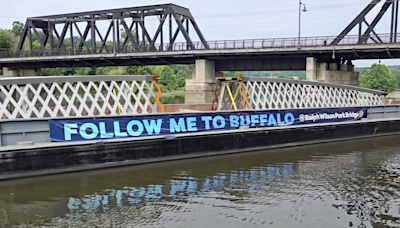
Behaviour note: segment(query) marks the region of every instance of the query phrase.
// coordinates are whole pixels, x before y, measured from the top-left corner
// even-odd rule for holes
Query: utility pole
[[[306,5],[299,0],[299,20],[298,35],[298,47],[300,50],[301,46],[301,40],[300,42],[301,34],[301,12],[304,11],[302,12],[307,12]],[[303,10],[301,9],[302,5],[304,7]]]

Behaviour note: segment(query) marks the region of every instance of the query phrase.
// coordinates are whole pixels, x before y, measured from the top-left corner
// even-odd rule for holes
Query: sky
[[[293,0],[134,0],[26,0],[0,0],[0,28],[11,28],[13,21],[25,22],[27,17],[41,16],[68,13],[129,7],[157,4],[172,3],[189,8],[207,41],[220,40],[255,39],[272,38],[298,37],[299,16],[298,12],[299,0]],[[308,11],[302,14],[301,25],[301,36],[336,36],[367,6],[370,0],[302,0]],[[378,33],[390,33],[390,16],[388,12],[374,30]],[[355,65],[359,67],[369,66],[373,63],[377,63],[381,60],[368,60],[363,61],[356,61]],[[380,62],[390,65],[400,65],[400,60],[383,60]],[[367,17],[367,21],[371,22],[377,11],[381,8],[380,4]],[[156,27],[158,22],[149,20],[145,26]],[[352,34],[358,34],[355,29]],[[101,29],[107,29],[106,25]]]

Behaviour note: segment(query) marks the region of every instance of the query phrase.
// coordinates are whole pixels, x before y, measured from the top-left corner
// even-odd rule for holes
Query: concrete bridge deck
[[[110,66],[145,65],[187,64],[194,64],[196,59],[202,59],[215,60],[215,66],[217,71],[228,70],[306,70],[306,57],[313,57],[325,62],[338,62],[342,58],[347,60],[364,59],[377,59],[400,58],[400,43],[378,43],[380,44],[342,45],[333,45],[303,46],[300,48],[296,46],[270,47],[255,46],[238,48],[210,47],[210,49],[161,51],[145,52],[115,53],[60,55],[46,56],[46,53],[41,53],[45,56],[22,57],[0,56],[0,67],[7,67],[11,69],[31,69],[61,67],[77,67]]]

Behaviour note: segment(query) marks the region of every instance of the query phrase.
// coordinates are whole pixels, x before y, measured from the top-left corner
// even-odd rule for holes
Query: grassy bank
[[[177,96],[185,95],[185,91],[181,90],[177,90],[179,91],[173,91],[165,93],[162,93],[161,95],[162,97]]]

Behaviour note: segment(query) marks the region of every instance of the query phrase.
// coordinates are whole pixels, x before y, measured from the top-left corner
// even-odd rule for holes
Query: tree
[[[388,68],[393,72],[393,73],[396,79],[399,84],[400,87],[400,68],[397,66],[392,66]]]
[[[13,38],[13,37],[12,33],[8,30],[1,30],[0,28],[0,51],[3,51],[8,52],[12,50],[14,45]]]
[[[370,70],[366,71],[361,77],[360,83],[361,87],[362,87],[389,92],[393,92],[398,86],[398,84],[394,75],[389,69],[388,67],[383,64],[373,64]]]
[[[76,73],[74,74],[79,75],[95,75],[96,73],[96,68],[94,67],[81,67],[76,69]]]
[[[76,73],[76,68],[68,67],[63,67],[61,68],[43,68],[42,67],[41,72],[43,76],[56,76],[71,75],[75,75]]]
[[[186,83],[186,79],[183,77],[178,77],[178,82],[179,88],[181,88],[185,87]]]
[[[14,21],[12,25],[13,25],[12,32],[16,37],[18,37],[22,36],[22,34],[24,30],[24,24],[18,21]]]
[[[139,67],[138,68],[138,73],[136,74],[141,75],[152,75],[154,74],[151,67],[149,66],[141,66]]]
[[[170,66],[176,76],[179,78],[183,77],[184,78],[192,78],[193,69],[193,65],[172,65]]]
[[[158,83],[164,87],[161,87],[166,89],[162,92],[165,92],[174,91],[178,89],[179,85],[178,84],[177,78],[173,71],[169,66],[165,66],[161,72],[161,76],[159,81]],[[165,91],[166,90],[168,91]]]
[[[32,42],[32,49],[35,50],[41,50],[41,45],[38,40],[36,40]]]

